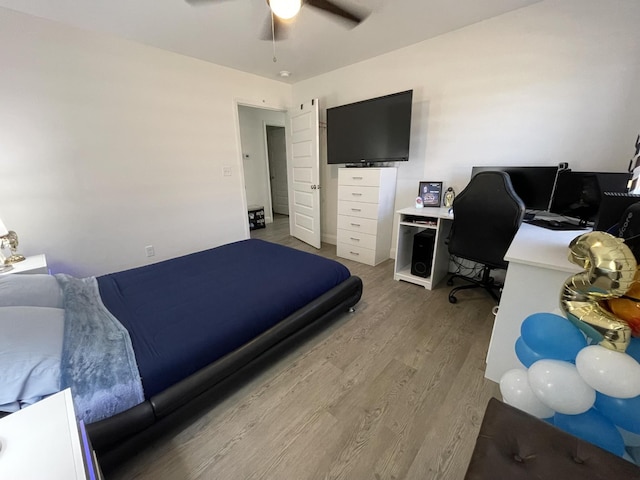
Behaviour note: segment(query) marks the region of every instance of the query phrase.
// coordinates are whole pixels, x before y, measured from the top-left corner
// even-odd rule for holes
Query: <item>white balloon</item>
[[[533,392],[539,400],[550,408],[562,414],[573,415],[584,413],[592,407],[595,401],[595,390],[582,379],[574,365],[566,361],[543,359],[532,364],[528,371],[528,381]]]
[[[504,402],[539,418],[549,418],[553,416],[555,412],[537,399],[529,385],[526,371],[522,369],[513,369],[504,373],[500,380],[500,389]]]
[[[586,383],[599,392],[612,397],[625,399],[640,396],[640,364],[628,354],[614,351],[598,345],[594,345],[583,348],[576,357],[576,366],[579,373]]]

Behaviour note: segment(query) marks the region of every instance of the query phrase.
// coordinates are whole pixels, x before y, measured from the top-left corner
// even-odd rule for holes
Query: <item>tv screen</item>
[[[558,166],[492,166],[488,167],[480,166],[472,167],[472,177],[477,173],[481,171],[494,170],[503,171],[509,174],[514,191],[522,200],[527,210],[534,211],[549,211],[557,175],[559,170]]]
[[[365,164],[377,162],[407,161],[409,156],[412,103],[412,90],[410,90],[327,109],[327,160],[329,164]]]

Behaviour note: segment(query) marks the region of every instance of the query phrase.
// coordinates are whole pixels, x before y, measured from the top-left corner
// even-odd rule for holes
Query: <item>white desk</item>
[[[566,231],[554,231],[523,223],[517,233],[504,258],[509,262],[498,312],[495,320],[487,357],[486,378],[498,382],[505,371],[515,368],[524,368],[517,358],[514,347],[517,339],[520,335],[520,327],[523,320],[531,314],[541,312],[560,313],[560,298],[563,284],[568,278],[583,269],[568,261],[568,245],[572,239],[586,232],[586,230]]]

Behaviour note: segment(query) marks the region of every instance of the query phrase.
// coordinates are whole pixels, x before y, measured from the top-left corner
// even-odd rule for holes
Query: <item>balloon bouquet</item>
[[[569,245],[569,260],[586,269],[565,281],[560,297],[560,306],[565,316],[549,313],[536,313],[526,318],[521,325],[521,335],[515,343],[515,353],[526,369],[510,369],[500,379],[500,389],[505,402],[551,423],[557,427],[615,454],[640,463],[630,455],[640,446],[640,337],[640,272],[633,253],[621,238],[597,231],[578,236]]]

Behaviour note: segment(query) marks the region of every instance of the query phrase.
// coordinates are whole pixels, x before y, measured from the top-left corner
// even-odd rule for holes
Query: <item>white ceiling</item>
[[[145,44],[266,77],[293,83],[409,45],[540,1],[532,0],[334,0],[341,6],[371,12],[366,20],[355,28],[349,28],[343,23],[309,6],[304,6],[290,28],[288,38],[275,43],[276,63],[272,42],[261,39],[270,12],[265,0],[213,0],[194,7],[183,0],[0,0],[0,6],[81,28],[120,36]],[[277,76],[281,70],[291,71],[291,75],[287,80]]]

